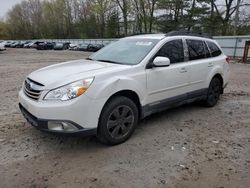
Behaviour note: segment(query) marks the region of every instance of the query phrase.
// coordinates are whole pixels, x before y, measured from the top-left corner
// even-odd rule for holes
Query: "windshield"
[[[134,65],[140,63],[144,58],[158,42],[160,40],[156,39],[140,39],[132,38],[134,39],[129,38],[131,39],[123,39],[116,42],[114,42],[105,47],[99,51],[91,55],[89,58],[90,59],[98,61],[102,61],[107,62],[121,64]]]

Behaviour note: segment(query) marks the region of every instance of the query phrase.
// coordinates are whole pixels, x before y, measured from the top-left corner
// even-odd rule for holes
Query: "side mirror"
[[[170,59],[166,57],[157,56],[153,61],[153,66],[156,67],[163,67],[171,65],[170,64]]]

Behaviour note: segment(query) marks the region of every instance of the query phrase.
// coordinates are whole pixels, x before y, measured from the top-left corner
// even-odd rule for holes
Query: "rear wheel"
[[[121,96],[117,96],[112,99],[105,105],[103,110],[102,111],[99,121],[98,130],[98,137],[100,141],[107,144],[114,145],[119,144],[127,140],[132,134],[138,122],[138,111],[137,107],[133,101],[126,97]]]
[[[207,95],[207,98],[205,102],[205,105],[209,107],[212,107],[216,105],[220,97],[220,96],[222,89],[222,85],[221,80],[216,77],[212,79],[210,83]]]

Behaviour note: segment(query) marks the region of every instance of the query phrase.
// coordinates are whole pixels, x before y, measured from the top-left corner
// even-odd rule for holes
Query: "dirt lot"
[[[146,187],[150,188],[167,187],[214,187],[219,188],[226,187],[249,187],[250,181],[250,65],[236,64],[230,64],[232,73],[230,82],[218,105],[213,108],[205,108],[195,104],[185,106],[150,116],[141,122],[131,139],[121,145],[110,147],[100,144],[95,137],[79,138],[71,138],[59,137],[38,131],[27,123],[19,112],[17,94],[26,75],[32,71],[44,66],[68,60],[84,58],[89,54],[83,52],[53,51],[38,51],[31,49],[9,49],[4,52],[0,52],[0,165],[0,187],[85,187]]]

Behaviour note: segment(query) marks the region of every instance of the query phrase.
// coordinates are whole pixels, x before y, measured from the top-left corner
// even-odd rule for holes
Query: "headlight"
[[[95,78],[90,78],[88,79],[80,80],[69,84],[53,90],[49,91],[44,98],[44,100],[60,100],[65,101],[70,100],[79,96],[83,94],[90,86],[94,79]]]

